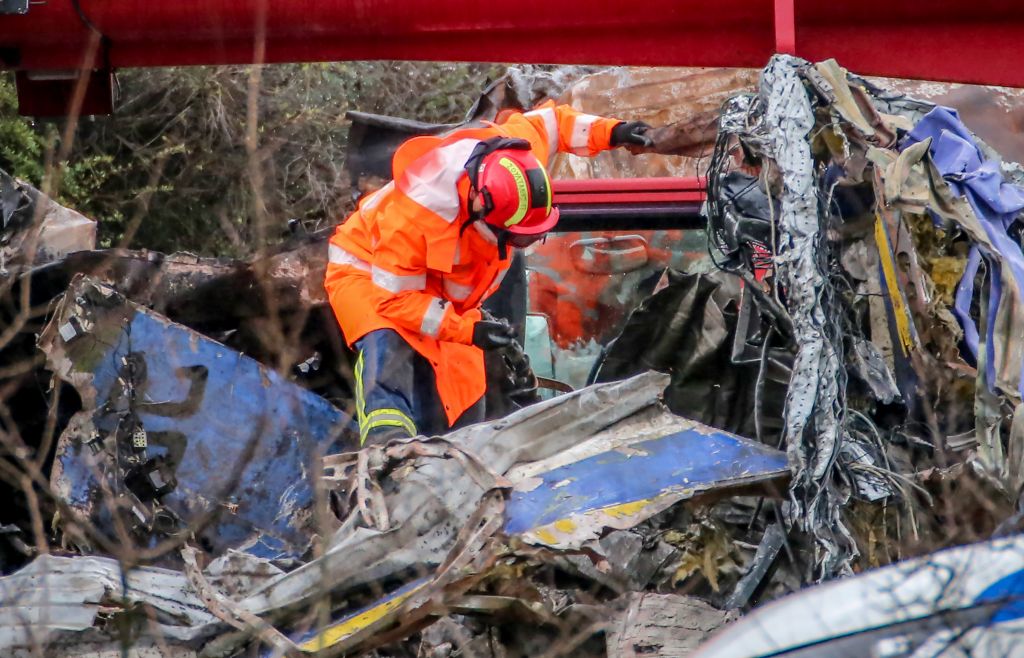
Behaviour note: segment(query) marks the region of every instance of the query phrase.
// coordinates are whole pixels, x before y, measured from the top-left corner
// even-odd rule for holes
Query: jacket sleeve
[[[571,153],[584,156],[593,156],[602,151],[611,149],[610,141],[612,129],[622,121],[618,119],[601,117],[581,112],[567,105],[555,105],[553,101],[549,101],[535,109],[512,117],[503,125],[510,133],[527,138],[535,148],[542,146],[543,152],[548,158],[557,151]],[[527,132],[535,134],[523,134]]]
[[[473,325],[480,319],[480,312],[475,310],[462,314],[457,313],[451,303],[426,292],[427,267],[426,262],[426,237],[415,219],[408,217],[400,204],[394,204],[378,220],[380,235],[372,256],[371,275],[375,293],[372,303],[377,313],[382,317],[407,330],[444,341],[466,344],[472,344]]]

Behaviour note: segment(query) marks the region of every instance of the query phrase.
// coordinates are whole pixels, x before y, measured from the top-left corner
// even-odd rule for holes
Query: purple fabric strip
[[[1002,280],[1001,269],[990,258],[989,276],[990,286],[989,290],[986,335],[985,366],[986,382],[990,390],[994,390],[996,382],[996,368],[994,354],[994,330],[996,317],[1002,292]],[[1024,386],[1024,381],[1020,381],[1019,388]]]
[[[973,245],[969,253],[966,267],[961,279],[956,288],[953,312],[964,331],[964,341],[975,363],[978,361],[979,333],[970,315],[970,308],[974,293],[974,287],[975,279],[981,263],[981,253],[977,246]]]
[[[985,161],[972,136],[960,120],[955,110],[938,106],[923,117],[908,135],[903,147],[932,137],[930,151],[933,161],[956,195],[966,197],[1003,262],[1007,263],[1019,290],[1024,291],[1024,257],[1018,244],[1007,234],[1007,230],[1024,207],[1024,188],[1005,182],[996,162]],[[984,254],[990,263],[990,297],[987,312],[987,345],[986,371],[989,387],[995,383],[995,365],[991,357],[995,315],[1002,295],[1003,285],[1001,268],[991,258],[997,254]],[[966,271],[957,288],[956,316],[962,325],[969,345],[971,330],[977,342],[978,333],[969,317],[970,296],[963,302],[960,294],[973,295],[973,273],[968,283]],[[1024,365],[1022,367],[1019,389],[1024,396]]]

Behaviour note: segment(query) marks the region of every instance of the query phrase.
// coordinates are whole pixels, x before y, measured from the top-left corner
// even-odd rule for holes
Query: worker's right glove
[[[532,372],[516,374],[513,384],[512,389],[506,394],[511,400],[521,406],[525,406],[539,400],[537,392],[538,386],[538,382],[535,376]]]
[[[515,331],[507,322],[503,321],[482,320],[475,323],[473,329],[472,344],[484,350],[500,349],[511,345],[515,337]]]
[[[610,145],[614,147],[623,146],[636,146],[649,147],[653,146],[654,142],[648,134],[652,128],[650,125],[642,121],[631,121],[629,122],[622,122],[613,127],[610,137]]]

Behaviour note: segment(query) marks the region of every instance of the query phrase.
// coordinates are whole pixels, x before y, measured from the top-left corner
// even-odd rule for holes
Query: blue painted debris
[[[512,493],[507,508],[506,533],[523,534],[537,543],[563,547],[572,542],[569,537],[591,534],[602,527],[627,527],[677,502],[711,490],[719,490],[779,478],[789,473],[785,454],[770,447],[695,423],[692,428],[614,449],[553,469],[538,476],[540,482],[520,483]]]
[[[196,527],[203,546],[214,555],[235,547],[265,558],[300,558],[308,547],[311,534],[312,480],[319,472],[319,456],[346,448],[336,442],[346,416],[326,400],[288,381],[256,361],[120,297],[109,288],[81,278],[73,284],[57,317],[39,340],[53,370],[76,386],[86,406],[59,440],[52,482],[69,506],[94,520],[102,531],[114,533],[113,508],[136,533],[140,544],[150,546],[188,526]],[[117,504],[104,501],[103,489],[108,487]],[[101,488],[98,473],[107,481]]]

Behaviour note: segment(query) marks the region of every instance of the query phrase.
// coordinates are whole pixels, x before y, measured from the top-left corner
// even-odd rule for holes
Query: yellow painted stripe
[[[377,605],[349,618],[344,619],[324,629],[317,635],[298,646],[302,651],[314,652],[333,645],[368,627],[382,619],[400,606],[415,593],[424,587],[426,582],[409,591]]]
[[[662,497],[658,497],[620,503],[597,509],[588,510],[529,530],[524,534],[531,535],[544,544],[554,546],[561,544],[564,537],[570,536],[579,529],[580,525],[579,519],[601,515],[617,519],[628,518],[640,513],[647,507],[659,501]],[[584,527],[589,525],[583,522]]]
[[[657,499],[644,499],[640,500],[618,504],[597,510],[599,512],[615,518],[626,518],[634,515],[640,512],[646,507],[653,503]]]
[[[876,244],[879,254],[886,285],[893,308],[899,341],[904,355],[908,355],[913,344],[911,332],[909,312],[897,281],[894,258],[886,229],[880,215],[876,213],[875,234]]]

